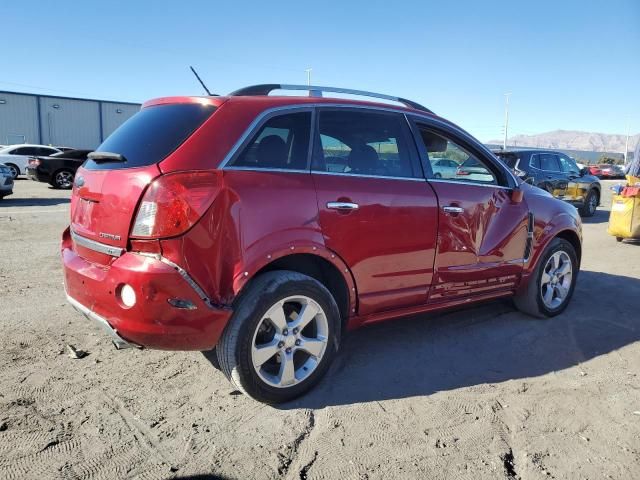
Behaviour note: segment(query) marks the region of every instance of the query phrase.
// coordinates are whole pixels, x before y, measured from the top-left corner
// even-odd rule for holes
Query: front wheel
[[[530,315],[541,318],[556,316],[565,310],[573,294],[579,268],[575,249],[571,243],[561,238],[555,238],[547,247],[539,261],[538,265],[532,275],[525,291],[514,297],[514,303],[519,310]]]
[[[267,403],[279,403],[294,399],[312,388],[325,374],[338,349],[340,338],[340,314],[334,299],[329,291],[318,281],[301,273],[286,271],[276,271],[263,274],[252,281],[236,303],[235,311],[216,348],[218,358],[222,371],[237,389],[259,401]]]
[[[591,190],[588,194],[583,205],[579,208],[579,212],[582,217],[590,217],[594,215],[596,211],[597,207],[599,203],[599,194],[595,191]]]
[[[6,165],[9,169],[13,179],[15,180],[18,176],[20,173],[20,172],[17,166],[12,164],[8,164]]]

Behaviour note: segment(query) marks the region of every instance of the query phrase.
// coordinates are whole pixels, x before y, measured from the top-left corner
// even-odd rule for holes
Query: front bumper
[[[13,185],[14,183],[12,178],[8,177],[0,176],[0,197],[4,197],[12,194],[13,192]]]
[[[214,306],[202,299],[180,271],[158,258],[127,252],[118,257],[113,257],[107,266],[89,262],[77,253],[78,248],[81,252],[83,247],[74,244],[67,229],[63,237],[61,252],[63,264],[65,288],[68,300],[76,310],[108,330],[117,346],[139,346],[167,350],[209,350],[216,345],[232,313],[230,309]],[[130,285],[136,293],[136,304],[129,308],[119,299],[118,293],[124,284]],[[168,303],[170,299],[185,300],[196,308],[177,308]]]

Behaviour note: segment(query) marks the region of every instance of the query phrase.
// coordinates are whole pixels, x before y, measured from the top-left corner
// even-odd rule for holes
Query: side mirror
[[[514,203],[520,203],[522,202],[524,197],[524,193],[522,189],[518,187],[515,187],[515,188],[511,190],[511,201]]]
[[[580,168],[579,174],[580,176],[584,176],[589,174],[589,169],[585,167],[581,169]]]

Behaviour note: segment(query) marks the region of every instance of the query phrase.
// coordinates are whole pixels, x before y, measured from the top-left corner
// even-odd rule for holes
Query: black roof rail
[[[431,110],[413,101],[399,97],[365,91],[336,87],[331,87],[311,85],[270,84],[263,84],[245,87],[230,93],[229,96],[265,96],[275,90],[288,90],[309,91],[310,96],[322,97],[322,92],[326,92],[341,93],[369,97],[383,99],[398,102],[408,107],[418,110],[434,114]]]

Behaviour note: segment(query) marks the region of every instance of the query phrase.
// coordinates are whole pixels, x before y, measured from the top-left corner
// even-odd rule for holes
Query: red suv
[[[77,172],[72,195],[70,227],[64,232],[61,247],[67,298],[77,310],[108,329],[118,345],[180,350],[215,350],[221,369],[237,388],[261,401],[273,403],[292,399],[312,387],[325,373],[338,350],[343,332],[363,325],[501,297],[513,297],[520,311],[547,318],[563,312],[573,293],[581,258],[581,224],[576,209],[538,188],[520,182],[500,160],[465,131],[410,100],[365,92],[316,86],[262,85],[241,89],[226,96],[161,98],[148,102],[100,146]],[[474,165],[472,174],[445,179],[434,176],[429,158],[447,158]],[[324,91],[392,100],[402,105],[321,97]],[[309,96],[274,96],[269,93],[280,90],[310,90]]]

